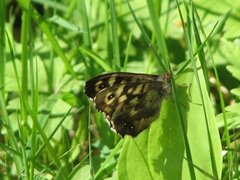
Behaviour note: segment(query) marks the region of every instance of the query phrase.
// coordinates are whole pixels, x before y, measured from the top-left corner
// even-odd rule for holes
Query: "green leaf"
[[[78,180],[82,178],[80,177],[83,177],[87,179],[91,179],[91,173],[90,175],[91,166],[90,165],[86,165],[84,166],[80,169],[78,171],[73,177],[72,180]]]
[[[234,66],[230,65],[229,65],[226,67],[227,69],[232,75],[233,76],[237,79],[240,80],[240,71],[239,67]]]
[[[160,116],[157,120],[153,122],[149,130],[146,130],[134,139],[128,137],[124,143],[121,155],[120,156],[118,166],[119,179],[143,179],[190,179],[191,177],[189,173],[188,161],[185,159],[186,157],[183,139],[174,102],[168,100],[163,103]],[[205,119],[199,90],[194,79],[192,84],[189,88],[189,92],[184,91],[184,89],[179,88],[180,101],[182,104],[182,110],[187,129],[187,135],[189,143],[195,171],[196,179],[204,179],[214,176],[214,166],[216,166],[218,178],[221,177],[222,162],[221,153],[221,145],[213,109],[203,82],[201,84],[204,97],[207,119]],[[201,81],[203,81],[203,77],[201,74]],[[211,156],[211,151],[213,152]]]
[[[240,88],[234,88],[236,89],[232,89],[231,92],[233,94],[240,97]]]

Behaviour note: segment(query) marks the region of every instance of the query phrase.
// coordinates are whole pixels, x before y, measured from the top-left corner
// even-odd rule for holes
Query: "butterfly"
[[[159,116],[162,100],[167,97],[171,91],[171,79],[170,72],[166,72],[161,75],[140,74],[136,73],[116,72],[112,73],[104,74],[94,77],[86,82],[85,87],[85,93],[95,104],[97,110],[104,113],[112,129],[116,131],[116,133],[123,137],[127,135],[134,137],[136,136],[145,129]]]

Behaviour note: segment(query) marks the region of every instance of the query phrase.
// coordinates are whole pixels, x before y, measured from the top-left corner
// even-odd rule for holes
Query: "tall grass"
[[[236,43],[240,33],[233,30],[238,26],[239,15],[235,12],[240,5],[229,2],[228,6],[218,3],[199,1],[195,3],[191,1],[122,1],[118,0],[92,1],[56,1],[36,0],[2,1],[0,3],[0,87],[1,91],[0,102],[0,178],[9,179],[102,179],[106,178],[117,179],[194,179],[228,179],[239,178],[239,150],[237,146],[239,117],[239,76],[239,45]],[[97,112],[83,92],[85,81],[97,74],[116,71],[138,72],[161,75],[164,71],[172,71],[172,94],[162,102],[160,117],[135,138],[128,136],[121,138],[111,131],[102,114]],[[222,86],[232,91],[224,94]],[[215,84],[208,80],[215,80]],[[234,105],[229,104],[234,100]]]

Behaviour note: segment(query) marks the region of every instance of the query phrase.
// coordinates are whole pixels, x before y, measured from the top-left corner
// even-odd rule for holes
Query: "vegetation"
[[[0,162],[0,179],[144,179],[238,179],[240,175],[239,157],[240,91],[239,85],[240,77],[240,45],[239,40],[240,32],[239,13],[240,3],[236,1],[199,0],[195,1],[168,1],[148,0],[144,1],[100,0],[91,1],[79,0],[61,0],[57,1],[39,0],[0,0],[0,7]],[[102,114],[97,112],[84,93],[84,83],[90,78],[102,73],[119,71],[128,72],[138,72],[150,74],[160,74],[169,70],[173,73],[171,97],[163,101],[160,117],[135,138],[128,136],[121,138],[110,129]]]

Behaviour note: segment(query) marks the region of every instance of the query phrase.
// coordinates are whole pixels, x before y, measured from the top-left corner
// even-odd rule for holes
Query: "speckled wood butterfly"
[[[109,122],[111,127],[119,134],[123,137],[123,136],[127,134],[136,137],[139,133],[145,129],[157,118],[159,114],[162,101],[171,91],[170,74],[171,73],[167,72],[162,75],[157,75],[141,74],[133,73],[115,72],[97,76],[87,81],[85,85],[85,92],[88,97],[95,102],[96,109],[105,114]]]

